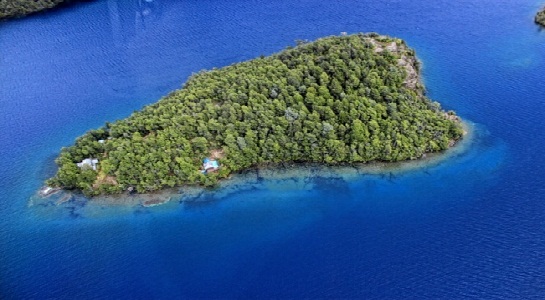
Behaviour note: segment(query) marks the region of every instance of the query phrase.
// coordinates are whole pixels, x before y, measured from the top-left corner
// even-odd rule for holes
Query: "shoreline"
[[[246,188],[264,181],[316,178],[320,177],[329,178],[341,178],[350,180],[367,175],[397,175],[438,165],[465,152],[474,141],[476,128],[476,124],[465,121],[460,121],[464,131],[464,136],[448,149],[441,152],[427,153],[422,157],[417,159],[395,162],[383,162],[379,161],[347,165],[326,165],[322,163],[295,163],[255,166],[238,173],[231,174],[228,178],[219,181],[217,187],[209,188],[198,185],[189,185],[170,188],[147,194],[126,193],[118,195],[107,195],[91,197],[86,197],[80,192],[62,190],[47,197],[41,197],[38,192],[29,199],[28,207],[53,205],[57,207],[61,207],[72,202],[88,204],[106,207],[138,207],[149,208],[163,206],[169,203],[203,201],[198,199],[207,192],[212,192],[219,195],[229,194]]]
[[[49,13],[62,8],[77,4],[79,2],[86,2],[79,0],[54,0],[50,1],[38,0],[32,1],[14,0],[10,0],[13,2],[5,5],[0,11],[0,21],[6,21],[24,18],[33,15]]]

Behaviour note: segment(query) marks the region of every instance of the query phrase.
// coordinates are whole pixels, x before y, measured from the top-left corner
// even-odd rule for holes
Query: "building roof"
[[[83,166],[88,166],[95,170],[97,169],[98,159],[87,158],[78,163],[77,162],[77,166],[81,168],[85,167]]]
[[[219,163],[215,160],[207,158],[206,157],[203,161],[203,168],[204,170],[213,169],[218,169],[219,167]]]

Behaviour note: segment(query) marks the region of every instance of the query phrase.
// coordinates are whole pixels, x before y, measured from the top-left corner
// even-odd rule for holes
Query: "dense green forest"
[[[378,161],[397,161],[421,158],[425,153],[445,150],[464,134],[459,119],[451,112],[445,113],[438,103],[426,99],[418,74],[419,64],[412,49],[408,48],[402,40],[373,34],[358,34],[323,38],[311,43],[302,42],[279,53],[209,71],[202,71],[190,77],[182,88],[126,118],[89,132],[77,139],[75,145],[63,149],[56,161],[60,168],[56,176],[48,180],[48,185],[81,190],[90,195],[121,192],[133,189],[140,193],[187,184],[214,185],[218,179],[227,177],[231,173],[262,164],[289,162],[316,162],[334,165]],[[221,166],[218,172],[204,174],[200,172],[202,159],[209,156],[216,157]],[[88,157],[100,160],[95,171],[91,166],[80,168],[75,164]]]
[[[0,19],[18,17],[20,17],[47,9],[52,8],[60,4],[74,2],[74,0],[0,0]]]
[[[545,27],[545,7],[538,11],[538,12],[535,17],[535,22],[540,25],[544,27]]]

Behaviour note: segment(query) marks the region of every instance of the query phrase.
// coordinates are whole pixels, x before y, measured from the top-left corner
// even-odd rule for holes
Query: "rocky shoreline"
[[[16,18],[20,18],[32,14],[56,8],[64,5],[68,5],[72,3],[78,2],[78,0],[36,0],[32,1],[26,0],[0,0],[0,20],[5,19]]]

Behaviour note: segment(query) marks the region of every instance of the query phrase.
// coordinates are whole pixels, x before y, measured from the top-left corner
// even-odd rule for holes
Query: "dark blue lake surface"
[[[323,298],[408,299],[467,298],[490,299],[545,299],[545,85],[545,35],[532,22],[541,0],[383,1],[111,1],[94,2],[0,24],[0,299],[205,298]],[[371,174],[307,173],[257,180],[250,178],[216,191],[206,191],[188,202],[172,201],[165,205],[151,208],[119,206],[113,207],[82,202],[59,205],[30,205],[29,200],[45,179],[56,171],[52,161],[62,146],[66,146],[85,131],[126,116],[182,85],[191,73],[277,52],[298,39],[312,39],[344,32],[376,32],[404,38],[424,63],[423,75],[430,97],[475,123],[474,136],[465,149],[442,162],[399,173]]]

